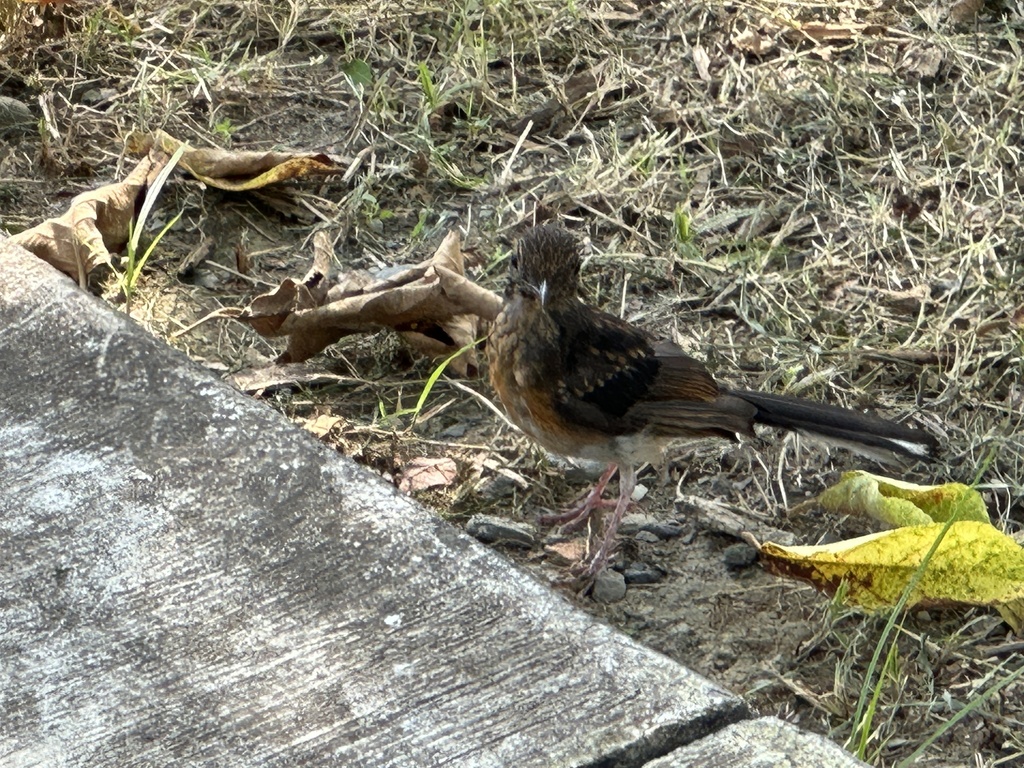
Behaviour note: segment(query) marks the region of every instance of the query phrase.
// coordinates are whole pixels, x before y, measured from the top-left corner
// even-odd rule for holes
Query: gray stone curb
[[[748,713],[742,701],[695,673],[596,622],[492,552],[404,497],[377,477],[334,453],[263,405],[244,397],[20,249],[0,242],[0,672],[0,766],[287,766],[639,766],[684,744],[723,736]],[[828,742],[819,740],[841,766],[858,764]]]

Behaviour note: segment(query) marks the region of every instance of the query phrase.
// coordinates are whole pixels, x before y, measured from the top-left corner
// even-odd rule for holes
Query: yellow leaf
[[[959,483],[925,486],[878,476],[862,471],[844,473],[840,482],[820,495],[817,500],[825,510],[836,513],[865,515],[894,526],[919,526],[946,521],[952,518],[988,523],[989,519],[984,501],[979,493],[968,486]]]
[[[848,602],[871,610],[894,605],[899,599],[944,525],[932,524],[902,528],[823,546],[784,547],[767,542],[760,547],[763,565],[771,572],[808,581],[824,592],[833,595],[841,583],[846,582]],[[963,604],[996,607],[1014,631],[1020,632],[1024,615],[1024,548],[986,522],[960,521],[952,523],[907,602],[908,607],[937,607]]]

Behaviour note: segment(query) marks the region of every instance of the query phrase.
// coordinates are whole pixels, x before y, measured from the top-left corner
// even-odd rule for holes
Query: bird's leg
[[[610,505],[611,501],[606,501],[602,498],[605,488],[619,468],[616,464],[610,463],[593,488],[579,502],[563,513],[542,516],[539,521],[544,525],[560,525],[567,531],[576,530],[586,522],[593,510],[601,506]]]
[[[631,502],[636,483],[636,468],[630,464],[624,464],[619,467],[619,496],[613,513],[605,528],[601,542],[596,552],[588,565],[584,575],[590,577],[597,575],[607,564],[615,547],[617,530],[625,513]]]

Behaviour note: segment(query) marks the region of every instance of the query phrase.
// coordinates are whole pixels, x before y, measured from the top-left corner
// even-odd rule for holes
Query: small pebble
[[[660,582],[664,577],[664,572],[655,567],[643,562],[632,562],[624,569],[623,576],[626,584],[652,584]]]
[[[731,667],[736,661],[736,655],[732,651],[723,648],[717,651],[713,656],[712,663],[716,670],[723,671]]]
[[[625,515],[618,530],[624,535],[633,535],[640,531],[646,531],[653,534],[660,539],[668,539],[680,536],[685,532],[685,527],[675,520],[660,520],[650,515],[643,513],[633,513]]]
[[[645,543],[658,543],[661,539],[655,534],[645,529],[638,532],[634,535],[635,540]]]
[[[626,594],[626,583],[623,574],[611,569],[605,569],[596,576],[592,589],[591,596],[595,602],[606,604],[617,602],[623,599]]]
[[[510,478],[504,475],[499,474],[486,482],[480,487],[479,492],[484,498],[491,499],[496,499],[505,498],[513,496],[516,489],[516,483]]]
[[[658,523],[657,519],[650,515],[642,513],[632,513],[624,515],[619,527],[619,531],[622,535],[627,536],[635,534],[639,531]]]
[[[527,547],[532,547],[535,543],[534,529],[528,524],[512,521],[493,515],[478,514],[471,517],[466,526],[467,533],[487,544],[501,543]]]
[[[723,560],[726,566],[731,569],[737,570],[745,568],[757,561],[758,557],[758,551],[753,547],[744,543],[737,543],[726,547],[723,553]]]
[[[659,521],[643,526],[643,530],[655,534],[658,538],[666,540],[678,537],[683,534],[685,529],[680,523],[673,521]]]
[[[438,436],[441,439],[458,439],[464,437],[469,429],[469,424],[466,422],[461,422],[448,427],[439,433]]]

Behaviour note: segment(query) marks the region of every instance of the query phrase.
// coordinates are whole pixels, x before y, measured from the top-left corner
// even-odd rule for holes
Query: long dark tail
[[[739,398],[757,407],[754,422],[768,426],[812,434],[857,450],[859,448],[873,457],[886,458],[886,452],[922,459],[932,458],[938,449],[938,441],[925,431],[911,428],[871,415],[848,409],[819,403],[798,398],[752,391],[730,390],[729,394]]]

